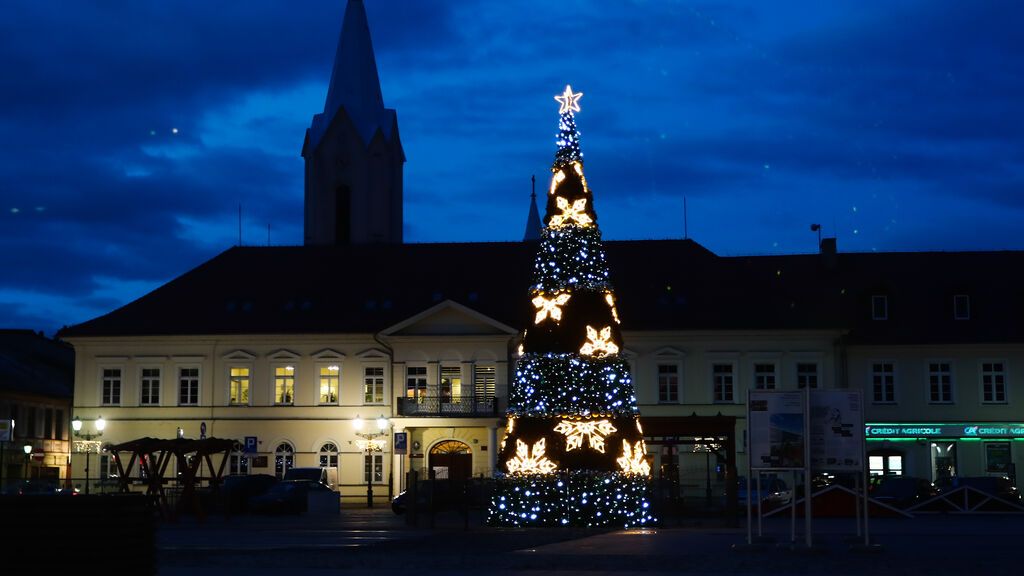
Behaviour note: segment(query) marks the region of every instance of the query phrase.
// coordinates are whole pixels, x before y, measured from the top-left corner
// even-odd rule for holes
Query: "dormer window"
[[[970,320],[970,299],[968,295],[954,295],[954,320]]]
[[[872,320],[888,320],[888,312],[887,295],[872,295],[871,304]]]

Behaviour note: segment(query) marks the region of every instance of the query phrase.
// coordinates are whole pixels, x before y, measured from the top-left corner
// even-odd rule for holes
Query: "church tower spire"
[[[531,175],[531,201],[523,241],[533,241],[540,240],[542,225],[540,219],[536,201],[535,186],[535,175]]]
[[[385,108],[363,0],[348,0],[323,113],[315,114],[305,137],[302,152],[305,162],[305,203],[304,240],[306,245],[333,245],[402,242],[403,169],[405,158],[399,135],[396,110]]]

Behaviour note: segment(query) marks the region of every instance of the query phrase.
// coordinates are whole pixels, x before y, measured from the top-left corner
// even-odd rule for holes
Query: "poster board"
[[[811,390],[810,395],[810,411],[809,430],[811,470],[818,471],[855,472],[862,470],[863,464],[863,450],[864,418],[862,400],[860,390]]]
[[[803,391],[773,391],[751,390],[748,397],[748,431],[750,451],[750,470],[766,469],[777,470],[804,470],[806,463],[805,455],[807,442],[805,400]]]

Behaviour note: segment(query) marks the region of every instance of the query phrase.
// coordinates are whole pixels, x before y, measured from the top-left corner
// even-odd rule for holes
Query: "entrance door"
[[[449,440],[440,443],[431,448],[429,455],[428,468],[436,473],[438,478],[444,477],[453,480],[463,480],[472,476],[472,454],[469,446],[459,441]]]
[[[931,443],[930,448],[932,468],[932,473],[931,480],[939,486],[946,486],[951,482],[951,478],[957,475],[956,446],[956,441],[940,441]]]

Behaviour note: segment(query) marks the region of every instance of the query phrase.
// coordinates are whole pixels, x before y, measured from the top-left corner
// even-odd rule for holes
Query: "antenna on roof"
[[[684,196],[684,240],[688,238],[688,224],[687,203],[687,198],[688,197]]]

